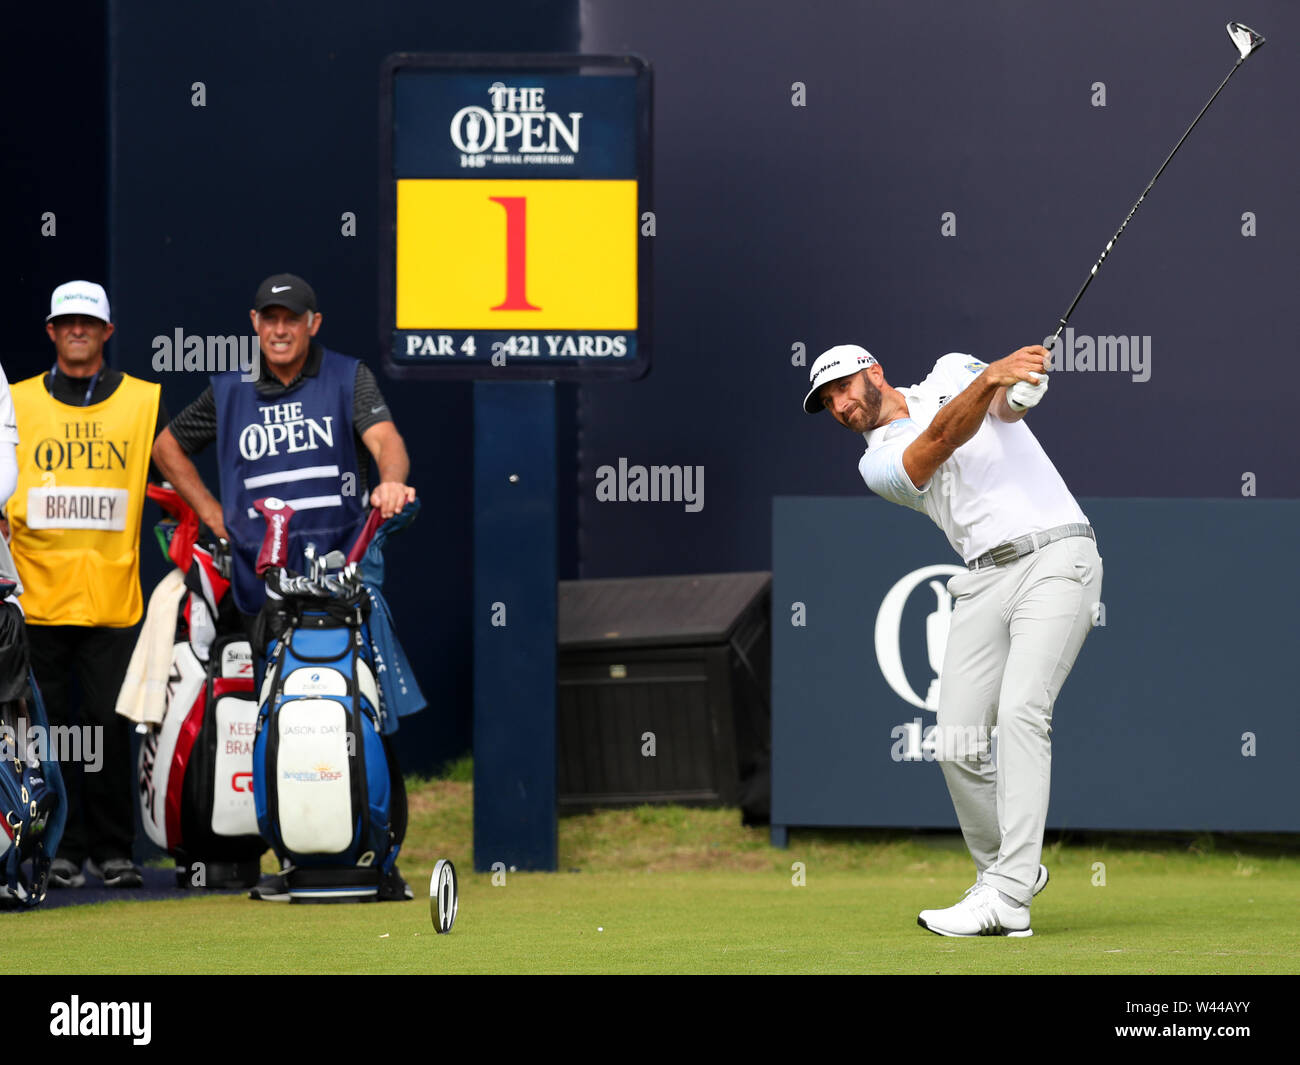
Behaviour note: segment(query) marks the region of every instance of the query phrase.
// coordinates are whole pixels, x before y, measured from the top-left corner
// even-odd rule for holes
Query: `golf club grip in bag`
[[[292,899],[326,901],[376,897],[381,878],[392,871],[405,831],[406,807],[403,781],[392,750],[379,728],[379,693],[365,629],[364,595],[351,604],[298,604],[289,609],[290,623],[272,648],[262,688],[254,747],[254,796],[260,832],[290,871],[286,874]]]

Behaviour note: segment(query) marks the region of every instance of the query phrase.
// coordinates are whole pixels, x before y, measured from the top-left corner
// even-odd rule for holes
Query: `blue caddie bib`
[[[359,471],[352,416],[357,360],[325,348],[317,376],[302,378],[293,389],[273,398],[262,398],[253,383],[241,380],[238,370],[211,377],[217,415],[217,441],[223,518],[232,543],[232,591],[237,609],[248,614],[258,613],[265,599],[264,585],[254,571],[266,524],[252,502],[268,496],[278,497],[293,507],[288,549],[288,568],[300,574],[306,570],[303,547],[313,542],[319,554],[349,549],[365,521],[368,506],[358,495]]]

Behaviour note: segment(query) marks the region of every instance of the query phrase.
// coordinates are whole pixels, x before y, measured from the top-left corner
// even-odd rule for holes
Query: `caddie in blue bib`
[[[257,614],[265,599],[265,588],[256,573],[256,561],[265,531],[265,522],[252,503],[270,495],[283,500],[294,509],[288,548],[288,568],[301,574],[306,569],[303,546],[313,542],[319,554],[350,548],[366,517],[366,508],[358,493],[360,481],[352,416],[357,360],[324,348],[319,373],[301,378],[293,388],[273,398],[264,398],[235,371],[211,377],[217,412],[217,440],[224,523],[232,541],[232,586],[236,607],[245,614]]]

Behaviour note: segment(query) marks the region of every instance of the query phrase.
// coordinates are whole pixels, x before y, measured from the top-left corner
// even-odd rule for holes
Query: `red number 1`
[[[541,310],[529,302],[526,295],[526,197],[512,197],[488,197],[492,201],[500,204],[506,213],[506,296],[504,301],[491,310]]]

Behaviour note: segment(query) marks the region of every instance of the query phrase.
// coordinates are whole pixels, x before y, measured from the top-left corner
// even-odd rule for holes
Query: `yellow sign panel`
[[[397,181],[396,284],[396,325],[397,329],[570,330],[635,330],[637,326],[637,182],[629,180],[476,180],[406,179]]]

